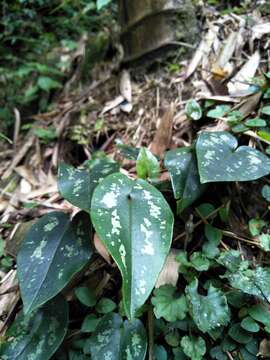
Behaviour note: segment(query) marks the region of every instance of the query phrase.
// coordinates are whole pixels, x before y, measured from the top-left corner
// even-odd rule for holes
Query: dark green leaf
[[[91,359],[94,360],[108,359],[113,360],[124,360],[128,359],[139,360],[144,360],[145,358],[147,346],[147,340],[145,330],[140,320],[135,319],[131,322],[125,321],[124,325],[121,318],[122,317],[111,312],[103,317],[92,336],[85,342],[84,351],[87,354],[91,354]]]
[[[116,309],[116,303],[111,300],[107,298],[102,298],[98,303],[96,306],[96,311],[101,314],[106,314],[110,312],[111,312]]]
[[[146,332],[143,325],[141,321],[136,319],[131,322],[125,320],[121,336],[120,351],[120,356],[119,360],[126,360],[130,359],[135,360],[144,360],[146,355],[147,347],[147,339]]]
[[[106,359],[106,355],[111,360],[119,360],[120,356],[120,345],[121,335],[122,319],[119,315],[114,313],[111,313],[104,316],[99,323],[95,331],[90,338],[85,341],[84,352],[86,354],[91,354],[91,360],[97,360]]]
[[[218,229],[209,224],[206,224],[204,228],[204,232],[206,237],[208,241],[203,244],[203,252],[208,258],[212,259],[216,257],[218,255],[219,251],[218,247],[220,242],[222,238],[222,232]]]
[[[119,171],[119,164],[107,158],[102,158],[100,159],[96,159],[91,168],[89,166],[82,169],[75,169],[74,167],[62,163],[59,168],[58,181],[59,192],[60,192],[62,196],[72,204],[88,212],[90,211],[92,194],[95,188],[102,179],[108,175]]]
[[[208,203],[204,203],[196,207],[196,212],[199,216],[201,218],[205,218],[209,216],[209,215],[215,211],[215,207],[212,204]],[[215,216],[217,215],[213,215],[213,219]]]
[[[270,313],[268,308],[262,304],[257,304],[248,309],[248,311],[249,315],[255,320],[265,325],[269,325],[270,323]]]
[[[203,296],[199,294],[197,290],[198,286],[198,280],[196,279],[189,285],[186,288],[187,299],[189,303],[189,307],[190,313],[195,323],[202,332],[207,332],[218,327],[227,325],[230,319],[230,314],[225,295],[219,290],[210,285],[207,296]]]
[[[250,342],[245,345],[245,348],[250,354],[257,355],[259,350],[258,345],[258,341],[256,339],[252,339]]]
[[[221,360],[226,360],[228,359],[227,356],[222,350],[220,346],[217,346],[215,347],[210,350],[210,354],[212,359]]]
[[[91,257],[92,251],[90,247],[91,229],[91,223],[88,215],[82,212],[76,215],[71,223],[68,215],[60,212],[52,212],[49,214],[45,215],[34,224],[28,233],[22,244],[17,257],[17,262],[19,283],[24,306],[24,312],[27,313],[40,306],[52,298],[62,290],[69,282],[73,276],[85,266]]]
[[[134,181],[122,174],[113,174],[106,178],[101,183],[96,189],[93,196],[92,203],[91,217],[96,230],[99,237],[117,264],[121,272],[123,279],[123,300],[126,313],[129,318],[133,318],[136,312],[144,303],[150,294],[155,284],[159,274],[164,264],[170,248],[172,237],[173,219],[173,215],[169,206],[161,193],[152,186],[143,180]]]
[[[187,306],[185,296],[176,297],[176,288],[171,285],[164,285],[154,291],[154,295],[151,300],[151,301],[154,306],[154,314],[158,319],[162,317],[167,321],[172,322],[184,319],[186,315],[187,311]]]
[[[242,359],[247,360],[256,360],[259,358],[255,355],[251,354],[243,347],[240,348],[240,354],[241,352]]]
[[[236,290],[232,290],[228,292],[227,291],[226,296],[227,300],[230,305],[236,308],[240,308],[244,306],[246,303],[246,301],[247,295],[246,295],[240,291]]]
[[[241,327],[245,330],[250,331],[248,332],[253,332],[255,333],[259,331],[260,329],[259,325],[250,317],[245,317],[241,322]]]
[[[180,336],[178,332],[179,331],[174,331],[172,332],[168,332],[170,333],[166,334],[165,339],[166,343],[171,347],[175,347],[179,346],[180,340]]]
[[[152,352],[154,352],[153,356],[154,354],[154,359],[152,360],[166,360],[168,359],[167,354],[167,353],[164,347],[160,345],[156,345],[155,343],[154,347],[154,351]]]
[[[121,154],[121,155],[130,160],[135,160],[137,159],[140,152],[140,148],[136,148],[125,144],[120,140],[116,140],[116,144],[117,148]]]
[[[221,347],[224,352],[230,351],[228,352],[230,352],[234,350],[238,347],[238,344],[232,339],[227,335],[226,335],[224,339],[221,343]]]
[[[90,360],[90,357],[86,355],[84,355],[79,351],[70,350],[68,354],[68,360]],[[58,358],[56,359],[58,360]],[[61,360],[60,358],[59,360]]]
[[[237,139],[228,132],[204,132],[199,135],[196,145],[196,149],[198,162],[198,167],[200,175],[200,179],[202,183],[228,181],[249,181],[258,179],[270,173],[270,159],[261,152],[253,148],[246,146],[242,146],[238,147]]]
[[[172,349],[174,356],[174,360],[187,360],[188,358],[184,353],[182,349],[179,346],[178,348],[174,348]],[[154,360],[159,360],[159,358],[158,358]]]
[[[204,228],[204,232],[206,237],[208,241],[216,245],[217,246],[219,245],[221,240],[222,240],[222,231],[216,228],[209,224],[206,224]]]
[[[99,325],[100,319],[95,316],[97,315],[91,314],[90,314],[86,316],[82,324],[81,331],[86,333],[90,332],[94,332],[96,330],[98,323]]]
[[[167,152],[165,156],[164,164],[170,174],[175,199],[180,199],[179,212],[183,211],[187,207],[191,205],[195,200],[199,198],[206,188],[206,185],[201,185],[197,168],[196,159],[191,147],[182,148],[173,150]]]
[[[61,344],[67,331],[68,321],[68,309],[67,302],[60,296],[55,298],[37,310],[34,310],[30,315],[25,315],[21,312],[17,317],[12,325],[6,334],[6,340],[1,348],[0,355],[1,359],[12,360],[24,360],[28,359],[39,360],[49,360]]]
[[[251,334],[243,329],[240,324],[235,324],[231,326],[228,333],[231,338],[235,341],[242,344],[246,344],[250,342],[252,339],[252,334]]]
[[[75,289],[75,294],[81,303],[87,306],[92,307],[96,305],[96,300],[97,302],[96,296],[92,290],[90,288],[86,287],[80,287]]]

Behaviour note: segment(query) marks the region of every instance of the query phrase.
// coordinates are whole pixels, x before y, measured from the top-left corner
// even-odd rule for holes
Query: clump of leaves
[[[248,221],[246,227],[247,239],[223,228],[230,225],[230,208],[224,200],[220,206],[200,202],[200,196],[206,196],[208,183],[232,183],[236,181],[252,181],[270,174],[270,160],[263,152],[247,146],[238,147],[236,138],[227,132],[205,132],[200,134],[194,146],[170,151],[165,154],[164,164],[170,174],[170,188],[157,180],[161,166],[160,161],[146,149],[131,149],[120,143],[121,152],[136,161],[137,177],[124,175],[118,163],[105,156],[95,157],[77,169],[67,164],[60,165],[58,178],[60,194],[68,201],[81,210],[71,220],[66,213],[54,212],[42,216],[32,227],[22,243],[17,259],[18,277],[23,303],[23,309],[7,333],[0,351],[2,359],[24,359],[28,356],[37,360],[64,358],[81,359],[127,359],[144,360],[148,351],[155,359],[227,359],[227,353],[234,359],[256,360],[260,342],[270,331],[269,303],[270,299],[270,268],[262,262],[255,265],[243,248],[247,242],[257,247],[263,260],[269,249],[268,221],[259,216]],[[97,255],[92,244],[95,233],[113,260],[113,265],[106,264],[113,282],[113,292],[100,290],[100,280],[95,282],[89,273],[96,272],[94,266]],[[176,284],[167,284],[155,289],[155,285],[173,244],[177,255],[179,278]],[[64,296],[68,293],[83,317],[74,321],[67,337],[67,343],[61,344],[67,332],[68,322],[68,308]],[[87,278],[83,284],[78,285],[73,280],[85,271]],[[186,228],[183,238],[179,224],[181,220]],[[263,189],[264,198],[268,198],[267,188]],[[244,240],[240,248],[235,238],[239,241]],[[191,217],[198,219],[194,224]],[[187,214],[192,215],[188,221]],[[120,274],[122,281],[119,287]]]
[[[93,32],[100,34],[104,25],[110,23],[114,17],[112,11],[103,11],[112,0],[92,0],[68,1],[55,0],[51,1],[43,0],[10,0],[2,2],[2,10],[0,16],[0,51],[2,55],[0,65],[0,131],[5,133],[13,123],[14,117],[13,109],[18,108],[24,114],[36,113],[45,111],[51,103],[51,94],[55,91],[61,89],[64,82],[71,69],[72,61],[72,54],[78,47],[79,40],[82,34]],[[90,51],[89,60],[93,62],[93,56],[99,56]]]

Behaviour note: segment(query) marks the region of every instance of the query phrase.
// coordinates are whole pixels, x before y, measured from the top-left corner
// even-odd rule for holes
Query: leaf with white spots
[[[193,360],[202,360],[203,356],[206,352],[206,344],[203,338],[201,337],[195,338],[197,337],[191,336],[184,336],[181,340],[181,346],[184,352],[188,357],[189,358]]]
[[[108,175],[119,171],[119,164],[107,158],[99,158],[101,159],[96,159],[87,166],[85,166],[81,169],[77,169],[69,165],[62,163],[59,168],[58,181],[59,192],[60,192],[62,196],[72,204],[88,212],[90,211],[91,201],[92,195],[95,188],[102,179]]]
[[[6,334],[6,340],[1,348],[0,354],[0,358],[4,360],[49,360],[61,344],[67,331],[68,321],[68,306],[66,301],[60,296],[58,296],[37,310],[28,315],[25,315],[21,312],[17,317]]]
[[[108,359],[111,360],[119,360],[120,350],[121,331],[120,330],[123,323],[122,319],[120,315],[113,313],[111,313],[104,316],[100,321],[95,331],[90,338],[85,341],[84,349],[84,353],[91,355],[91,359],[94,360]]]
[[[204,132],[199,135],[196,145],[196,149],[200,179],[202,183],[212,182],[235,181],[249,181],[258,179],[270,173],[270,158],[265,155],[261,152],[248,146],[243,146],[237,147],[238,145],[237,139],[229,133],[221,131],[223,132]]]
[[[186,287],[186,293],[187,299],[189,303],[189,310],[192,317],[195,323],[200,330],[205,333],[223,326],[227,325],[230,320],[230,314],[226,298],[222,291],[213,287],[211,284],[209,288],[207,296],[203,296],[199,294],[197,290],[198,286],[198,281],[196,278],[193,282]]]
[[[90,219],[88,214],[81,212],[75,216],[71,223],[68,215],[60,212],[52,212],[41,217],[32,227],[26,236],[20,248],[17,259],[18,274],[19,282],[24,308],[24,312],[28,313],[45,303],[56,295],[67,285],[74,275],[82,269],[87,263],[91,257],[92,253],[90,242],[92,231]]]
[[[144,360],[146,355],[147,345],[147,341],[146,332],[143,325],[140,320],[126,321],[123,323],[122,318],[117,314],[111,313],[104,316],[99,323],[95,331],[89,339],[85,341],[84,352],[86,354],[91,354],[91,359],[96,360]]]
[[[137,360],[144,360],[146,355],[147,347],[147,337],[145,329],[141,321],[137,319],[132,320],[134,321],[128,322],[130,321],[125,321],[123,326],[120,347],[120,356],[119,360],[130,360],[128,359]]]
[[[201,185],[197,167],[196,158],[193,152],[191,147],[186,147],[168,151],[165,156],[164,164],[169,172],[171,178],[174,195],[175,199],[179,199],[178,207],[178,211],[181,212],[199,198],[206,188],[206,185]]]
[[[185,108],[185,112],[188,117],[192,120],[197,121],[201,119],[202,115],[202,110],[200,105],[196,100],[192,99],[190,99],[187,103]]]
[[[162,269],[171,246],[173,223],[173,215],[169,206],[160,192],[144,180],[133,180],[122,174],[113,174],[104,179],[94,192],[92,201],[91,216],[94,226],[99,237],[111,255],[118,266],[121,272],[123,280],[123,301],[126,313],[129,319],[134,318],[136,312],[145,302],[149,296],[157,280],[159,274]]]
[[[255,296],[265,301],[266,299],[270,303],[270,267],[263,267],[257,266],[255,270],[249,269],[242,271],[240,270],[232,272],[226,275],[229,281],[231,286],[242,291],[247,294]]]

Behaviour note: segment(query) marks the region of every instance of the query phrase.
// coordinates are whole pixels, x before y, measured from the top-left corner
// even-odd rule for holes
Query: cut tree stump
[[[124,62],[132,62],[145,57],[155,58],[158,52],[162,56],[174,49],[180,48],[183,54],[191,51],[193,45],[195,45],[198,38],[198,29],[196,16],[194,7],[191,0],[119,0],[119,9],[121,30],[121,40],[124,50]]]

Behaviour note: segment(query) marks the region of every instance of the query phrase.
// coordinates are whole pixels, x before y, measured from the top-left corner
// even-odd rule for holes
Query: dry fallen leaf
[[[260,59],[261,59],[260,55],[258,51],[256,51],[244,65],[240,70],[227,85],[228,86],[229,94],[232,96],[246,96],[250,94],[250,83],[255,75],[260,63]]]
[[[105,114],[107,112],[112,110],[116,108],[125,101],[125,98],[121,95],[120,95],[113,100],[106,103],[101,113],[101,115]]]
[[[179,251],[175,249],[171,249],[171,250],[168,256],[161,272],[155,285],[156,289],[163,285],[168,284],[175,286],[178,280],[179,274],[178,270],[180,265],[178,261],[177,262],[175,258]]]
[[[21,223],[17,223],[14,228],[11,232],[9,237],[6,242],[5,248],[5,252],[9,255],[13,256],[15,258],[17,255],[18,250],[20,246],[26,235],[32,226],[36,223],[37,219],[34,219],[29,221]]]
[[[229,61],[230,61],[235,50],[237,43],[238,36],[238,32],[231,32],[227,39],[226,40],[224,45],[221,50],[217,60],[217,64],[220,68],[224,70],[224,69]]]
[[[94,245],[97,251],[104,259],[107,263],[111,264],[112,262],[111,258],[109,253],[105,247],[96,233],[95,232],[94,239]]]
[[[270,341],[267,339],[263,339],[260,344],[259,349],[258,357],[259,356],[261,356],[265,358],[269,358],[270,356]]]
[[[264,35],[270,33],[270,22],[266,23],[263,23],[254,25],[252,28],[252,34],[253,32],[252,38],[255,39],[259,39]]]
[[[236,109],[242,113],[244,117],[246,117],[254,111],[256,110],[256,108],[260,101],[263,93],[259,92],[257,93],[256,93],[246,97],[240,104],[235,107],[235,109]]]
[[[161,119],[160,123],[153,140],[151,144],[150,145],[150,150],[156,155],[161,157],[169,146],[171,141],[172,131],[173,121],[175,109],[173,104],[171,104],[171,105],[166,111]]]
[[[210,27],[207,33],[204,38],[201,42],[190,63],[187,70],[186,74],[185,79],[187,79],[193,74],[196,69],[200,64],[203,58],[207,58],[212,46],[214,42],[217,37],[217,35],[219,28],[216,26],[210,26]]]
[[[120,92],[123,97],[130,103],[132,102],[132,88],[130,76],[129,72],[126,70],[124,70],[121,75],[120,84]]]
[[[0,332],[2,332],[4,327],[5,327],[5,320],[2,320],[8,318],[9,313],[10,313],[18,301],[19,299],[18,282],[16,275],[16,270],[10,270],[10,271],[1,282],[0,285]]]

